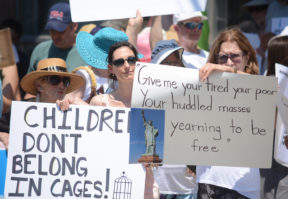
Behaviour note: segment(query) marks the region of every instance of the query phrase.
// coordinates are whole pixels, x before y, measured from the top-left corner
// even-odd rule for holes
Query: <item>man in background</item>
[[[198,42],[202,33],[203,21],[207,19],[207,17],[203,15],[199,10],[195,12],[183,13],[175,14],[173,17],[174,28],[178,36],[179,40],[179,45],[184,48],[183,58],[183,62],[186,67],[191,68],[198,69],[206,63],[208,55],[208,52],[199,48],[198,47]]]
[[[42,42],[35,47],[33,51],[31,56],[30,63],[27,73],[36,70],[37,63],[41,60],[47,58],[61,58],[65,60],[67,64],[69,73],[75,68],[82,65],[86,65],[78,53],[75,45],[76,33],[79,24],[72,22],[71,17],[70,7],[68,3],[61,2],[53,5],[49,10],[48,19],[46,24],[45,29],[50,31],[51,40],[46,41]]]

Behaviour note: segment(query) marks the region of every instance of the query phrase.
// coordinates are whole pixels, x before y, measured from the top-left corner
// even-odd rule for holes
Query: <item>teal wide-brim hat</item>
[[[108,69],[107,64],[108,66],[107,58],[110,47],[114,44],[120,42],[124,41],[128,41],[128,37],[124,32],[116,30],[116,29],[108,27],[105,27],[98,31],[94,36],[89,33],[85,32],[80,32],[77,34],[76,41],[76,46],[78,51],[80,55],[87,64],[93,67],[101,69]]]

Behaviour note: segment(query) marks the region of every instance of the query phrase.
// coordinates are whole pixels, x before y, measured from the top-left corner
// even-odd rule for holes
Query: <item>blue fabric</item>
[[[2,117],[3,103],[2,89],[0,89],[0,117]],[[0,78],[0,88],[2,88],[2,81]]]
[[[197,199],[197,194],[161,194],[160,197],[160,199]]]
[[[49,13],[47,23],[45,27],[45,30],[55,30],[59,32],[63,32],[72,21],[71,16],[70,8],[69,4],[64,2],[54,4],[49,10]]]
[[[108,66],[107,58],[110,47],[115,44],[119,42],[128,41],[128,36],[123,32],[110,27],[106,27],[101,29],[94,35],[91,35],[91,34],[84,31],[80,31],[77,35],[76,40],[76,46],[79,53],[83,60],[89,65],[96,68],[103,69],[108,69],[107,64]],[[138,58],[142,58],[145,57],[141,54],[138,54]]]
[[[128,37],[124,32],[116,30],[116,29],[108,27],[104,28],[103,28],[97,32],[94,36],[89,33],[82,31],[77,34],[76,41],[76,46],[79,53],[82,58],[89,65],[96,68],[103,69],[107,69],[108,61],[107,63],[107,58],[110,47],[114,44],[120,42],[124,41],[128,41]]]
[[[7,151],[2,149],[0,149],[0,197],[5,195],[4,194],[5,180],[6,175],[7,159]]]

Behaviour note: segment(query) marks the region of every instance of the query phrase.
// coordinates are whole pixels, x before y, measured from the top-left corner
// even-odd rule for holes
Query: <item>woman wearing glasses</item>
[[[137,50],[133,45],[128,42],[124,41],[125,42],[119,42],[111,46],[107,57],[108,61],[108,68],[111,78],[118,81],[118,86],[115,90],[108,94],[104,94],[95,96],[90,100],[90,105],[106,106],[125,107],[131,107],[131,100],[133,80],[134,76],[135,64],[138,59],[137,56]]]
[[[40,102],[54,103],[58,100],[62,100],[66,94],[75,90],[82,86],[86,82],[81,76],[71,73],[67,72],[67,69],[65,61],[59,58],[47,58],[49,59],[44,59],[38,62],[37,70],[32,72],[28,74],[23,77],[20,84],[24,91],[28,93],[36,96],[36,98],[33,98],[29,101]]]
[[[245,199],[249,198],[254,199],[260,199],[260,176],[258,168],[233,167],[215,166],[197,166],[196,168],[198,187],[198,192],[197,199],[216,198],[222,198]],[[222,32],[217,38],[213,44],[209,55],[207,64],[200,68],[199,73],[199,78],[203,81],[214,71],[250,74],[258,74],[258,66],[254,49],[253,48],[246,37],[237,29],[229,29]]]
[[[206,65],[200,68],[199,74],[201,80],[205,80],[209,76],[212,71],[229,72],[237,73],[242,74],[246,73],[253,74],[258,74],[258,65],[255,53],[251,45],[246,37],[237,29],[229,29],[222,32],[217,38],[211,48],[207,63]]]

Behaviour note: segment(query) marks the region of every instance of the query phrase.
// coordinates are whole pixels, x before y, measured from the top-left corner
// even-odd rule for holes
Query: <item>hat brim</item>
[[[161,62],[174,52],[176,51],[180,52],[179,53],[180,58],[182,58],[182,56],[184,49],[182,47],[178,47],[174,49],[172,49],[167,51],[161,55],[157,56],[152,60],[151,61],[150,63],[160,64]],[[182,59],[181,60],[182,62]]]
[[[250,1],[246,3],[243,5],[242,6],[243,8],[254,7],[260,6],[269,5],[269,2],[265,1],[253,0],[251,1]]]
[[[78,51],[80,55],[84,60],[87,64],[93,67],[101,69],[108,69],[107,54],[106,52],[94,44],[93,39],[93,35],[90,34],[86,32],[80,32],[77,34],[76,41],[76,46]],[[93,58],[96,56],[94,55],[97,55],[97,59]]]
[[[45,30],[54,30],[60,32],[64,32],[68,25],[69,24],[59,22],[58,20],[54,20],[52,19],[48,21],[45,27]]]
[[[36,95],[37,93],[37,89],[35,84],[35,80],[39,79],[39,78],[47,76],[51,76],[55,75],[58,76],[69,77],[70,79],[70,83],[67,89],[67,92],[65,93],[69,93],[79,88],[85,84],[85,79],[79,75],[71,73],[64,72],[44,71],[34,71],[28,74],[23,77],[20,83],[21,86],[24,91],[33,95]]]
[[[79,53],[82,58],[86,63],[87,64],[95,68],[107,70],[108,68],[108,59],[107,61],[108,52],[96,45],[95,46],[94,40],[94,36],[86,32],[80,32],[77,34],[76,41],[76,46]],[[141,54],[139,52],[137,56],[139,59],[145,57]],[[128,36],[127,39],[122,38],[123,40],[121,41],[128,41]]]

